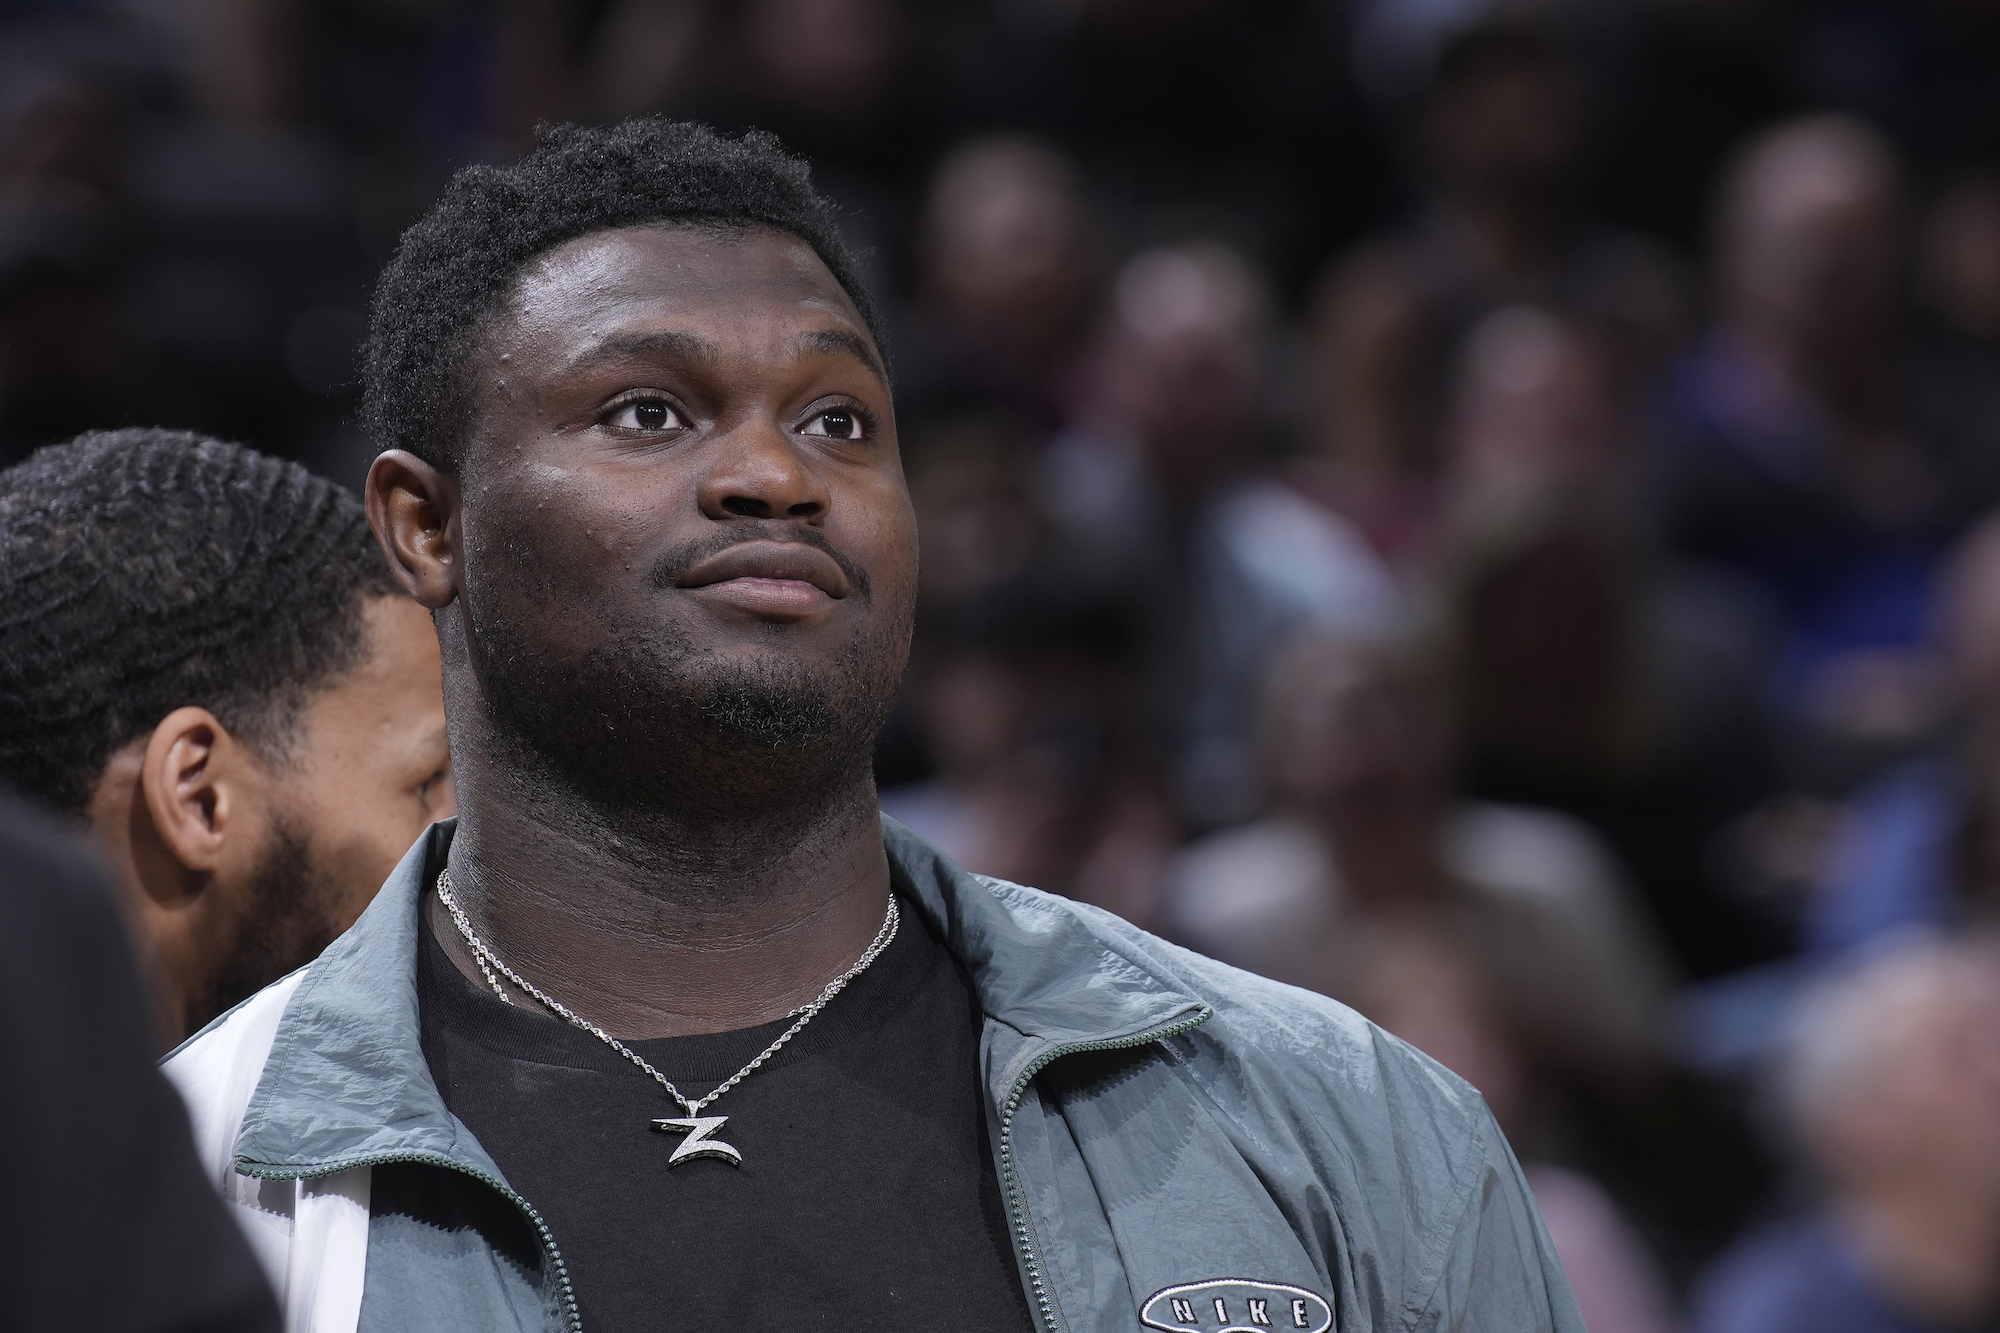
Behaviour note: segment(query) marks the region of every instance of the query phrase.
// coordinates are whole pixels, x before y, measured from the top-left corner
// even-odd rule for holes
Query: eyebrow
[[[655,331],[615,335],[578,355],[567,368],[572,373],[591,370],[601,365],[636,358],[670,358],[713,365],[720,361],[720,350],[714,342],[695,334],[675,331]]]
[[[888,375],[875,350],[869,342],[850,330],[837,328],[823,328],[799,336],[794,342],[794,348],[801,356],[819,354],[833,354],[849,356],[859,361],[886,383]]]
[[[722,357],[717,344],[697,334],[679,331],[653,331],[615,335],[575,357],[567,369],[571,373],[584,372],[602,365],[634,358],[669,358],[715,365]],[[792,345],[798,357],[831,354],[847,356],[859,362],[887,384],[887,372],[871,343],[849,329],[823,328],[797,336]]]

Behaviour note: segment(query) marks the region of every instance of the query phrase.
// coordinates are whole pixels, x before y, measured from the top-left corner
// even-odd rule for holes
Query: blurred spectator
[[[1055,439],[1041,462],[1038,490],[1071,566],[1090,575],[1126,608],[1126,621],[1136,627],[1161,746],[1173,757],[1176,801],[1197,820],[1214,821],[1240,811],[1247,774],[1234,758],[1235,696],[1222,674],[1208,604],[1197,587],[1203,521],[1260,466],[1272,315],[1270,294],[1261,276],[1238,253],[1212,242],[1146,250],[1118,272],[1074,423]]]
[[[1096,307],[1100,280],[1098,238],[1075,170],[1062,156],[1038,142],[1018,136],[1001,136],[964,143],[945,159],[933,180],[921,224],[916,335],[899,350],[899,407],[921,413],[928,400],[968,400],[1011,410],[1028,422],[1053,425],[1076,388],[1072,383]]]
[[[1953,529],[1992,500],[1992,464],[1946,450],[1947,437],[1914,428],[1900,364],[1897,272],[1901,203],[1895,165],[1881,138],[1857,121],[1819,116],[1774,129],[1744,151],[1726,187],[1719,214],[1717,266],[1723,319],[1670,379],[1658,486],[1669,544],[1679,553],[1730,570],[1766,601],[1779,636],[1772,694],[1805,728],[1839,735],[1869,730],[1885,690],[1921,690],[1905,669],[1926,621],[1932,571]]]
[[[1564,443],[1528,443],[1530,453],[1576,447],[1603,454],[1592,467],[1616,466],[1615,421],[1637,376],[1672,348],[1684,319],[1677,275],[1661,251],[1638,238],[1596,227],[1576,211],[1573,188],[1581,130],[1580,91],[1566,51],[1540,29],[1502,24],[1473,27],[1447,42],[1412,134],[1423,193],[1409,222],[1340,258],[1327,272],[1312,301],[1303,452],[1286,472],[1292,487],[1353,525],[1394,569],[1421,572],[1433,554],[1461,429],[1446,412],[1467,346],[1481,322],[1498,311],[1523,307],[1514,331],[1483,340],[1515,359],[1474,370],[1474,389],[1517,395],[1554,416],[1509,424],[1514,439],[1540,432],[1568,432]],[[1527,383],[1545,373],[1564,381],[1553,389]],[[1524,340],[1524,325],[1542,328],[1551,336]],[[1579,411],[1601,418],[1588,424],[1563,417]]]
[[[1415,397],[1375,415],[1423,424],[1422,401],[1443,385],[1450,359],[1473,323],[1496,308],[1526,301],[1584,318],[1609,335],[1620,375],[1631,375],[1673,349],[1685,317],[1676,274],[1662,251],[1632,235],[1608,231],[1577,214],[1574,189],[1582,131],[1578,77],[1565,49],[1540,29],[1500,24],[1472,28],[1446,44],[1412,134],[1423,195],[1411,221],[1336,266],[1321,299],[1329,331],[1366,321],[1370,309],[1384,334],[1396,329],[1398,366],[1375,384]],[[1314,443],[1331,458],[1369,441],[1322,437]]]
[[[1825,1193],[1803,1219],[1766,1226],[1742,1240],[1713,1266],[1695,1296],[1695,1326],[1703,1333],[1901,1333],[1990,1327],[2000,1304],[2000,963],[1991,940],[1952,944],[1918,941],[1901,943],[1824,986],[1799,1013],[1783,1079],[1785,1118]]]
[[[1941,650],[1959,712],[1944,744],[1935,751],[1888,769],[1854,793],[1830,838],[1807,905],[1804,945],[1821,957],[1859,947],[1910,926],[1945,927],[2000,914],[2000,728],[2000,518],[1988,518],[1960,546],[1944,591]]]
[[[1344,997],[1371,953],[1364,926],[1407,919],[1457,920],[1482,952],[1535,1055],[1549,1067],[1618,1081],[1653,1061],[1667,974],[1608,852],[1584,828],[1558,815],[1506,806],[1451,801],[1451,727],[1437,673],[1407,649],[1308,635],[1292,643],[1271,672],[1259,731],[1264,779],[1274,810],[1263,820],[1209,836],[1182,852],[1169,873],[1168,921],[1176,935],[1208,953],[1268,976]]]
[[[1428,556],[1439,499],[1438,412],[1434,404],[1435,368],[1444,334],[1432,326],[1418,292],[1405,278],[1393,253],[1373,246],[1344,257],[1320,283],[1309,314],[1306,414],[1301,433],[1301,454],[1287,469],[1292,485],[1353,525],[1384,560],[1406,563]]]
[[[976,872],[1049,886],[1142,923],[1155,923],[1162,870],[1180,835],[1157,774],[1157,744],[1134,656],[1135,639],[1114,588],[1078,567],[1039,512],[1027,439],[1007,419],[969,417],[936,424],[912,438],[911,490],[926,543],[919,592],[919,644],[904,688],[907,738],[894,723],[878,757],[878,770],[904,779],[881,790],[881,806]],[[897,754],[913,737],[921,755]]]
[[[1437,607],[1453,645],[1468,790],[1479,797],[1560,809],[1595,827],[1630,868],[1683,967],[1698,977],[1769,957],[1781,947],[1774,925],[1728,898],[1710,870],[1711,845],[1725,826],[1767,793],[1773,781],[1763,739],[1755,636],[1737,629],[1748,617],[1694,580],[1662,576],[1647,561],[1632,524],[1626,451],[1609,366],[1585,326],[1530,307],[1498,310],[1475,327],[1464,353],[1444,438],[1448,489],[1434,555]]]
[[[186,1107],[155,1066],[149,1006],[108,886],[80,838],[10,797],[0,798],[0,1041],[10,1089],[0,1120],[10,1148],[0,1160],[0,1196],[8,1201],[0,1237],[24,1274],[0,1298],[0,1327],[22,1333],[87,1329],[104,1333],[249,1333],[280,1328],[278,1308],[244,1237],[230,1218],[193,1152]]]
[[[162,1023],[171,1045],[268,983],[308,962],[358,917],[402,854],[431,821],[452,813],[438,649],[427,615],[392,584],[357,498],[297,466],[196,436],[150,429],[89,434],[0,473],[0,775],[60,809],[88,819],[116,863],[135,932],[161,990]]]
[[[1616,492],[1628,463],[1613,379],[1600,345],[1575,323],[1534,307],[1514,305],[1490,314],[1472,329],[1465,346],[1446,435],[1451,492],[1462,503],[1482,503],[1486,493],[1552,484]]]

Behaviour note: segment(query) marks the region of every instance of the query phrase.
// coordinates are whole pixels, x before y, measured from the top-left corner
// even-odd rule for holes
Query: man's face
[[[454,814],[437,642],[429,617],[415,602],[399,595],[376,598],[364,609],[364,656],[358,664],[306,700],[283,758],[270,766],[263,807],[268,827],[250,883],[236,896],[242,904],[230,939],[218,941],[205,1010],[212,1016],[314,958],[359,917],[403,855],[432,822]],[[196,1013],[191,1028],[206,1020]]]
[[[780,232],[636,228],[596,233],[557,248],[525,271],[508,309],[473,356],[474,416],[462,470],[461,559],[454,574],[466,616],[465,654],[492,735],[604,807],[688,809],[743,800],[863,761],[892,700],[907,653],[916,575],[916,530],[898,456],[890,395],[870,334],[851,301],[808,245]]]

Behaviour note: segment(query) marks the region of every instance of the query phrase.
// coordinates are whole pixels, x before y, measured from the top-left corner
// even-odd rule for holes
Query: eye
[[[859,410],[851,407],[835,407],[820,412],[807,422],[802,433],[841,440],[858,441],[869,436],[869,424]]]
[[[687,424],[676,409],[664,399],[650,398],[630,402],[618,408],[606,419],[605,424],[614,428],[646,432],[656,432],[682,427]]]

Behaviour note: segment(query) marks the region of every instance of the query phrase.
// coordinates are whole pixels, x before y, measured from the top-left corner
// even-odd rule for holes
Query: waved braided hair
[[[201,706],[267,759],[282,760],[300,707],[319,688],[359,662],[365,650],[362,612],[368,598],[397,592],[356,496],[296,465],[197,435],[153,428],[94,432],[42,450],[0,475],[0,779],[65,810],[83,813],[113,751],[145,735],[178,706]]]
[[[632,118],[604,128],[545,123],[536,128],[537,148],[512,167],[468,166],[455,174],[432,209],[405,233],[376,290],[364,360],[362,421],[379,449],[406,449],[434,466],[457,472],[474,411],[468,363],[527,265],[563,243],[601,231],[632,226],[679,226],[728,234],[762,227],[787,232],[810,246],[853,301],[881,352],[887,345],[879,313],[860,281],[857,262],[838,229],[834,206],[812,188],[807,163],[786,153],[774,136],[756,130],[734,139],[700,124],[656,118]]]

